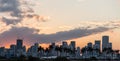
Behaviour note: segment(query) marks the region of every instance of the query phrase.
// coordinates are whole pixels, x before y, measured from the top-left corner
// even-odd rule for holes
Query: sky
[[[52,42],[56,42],[56,43],[60,44],[61,41],[68,41],[74,40],[77,42],[77,46],[84,46],[89,42],[91,41],[92,42],[98,38],[99,39],[101,39],[102,35],[109,35],[111,39],[110,40],[113,44],[113,48],[116,49],[120,49],[119,44],[116,43],[120,43],[119,39],[120,33],[120,0],[0,0],[0,43],[1,41],[0,46],[4,46],[8,47],[11,44],[15,44],[15,40],[18,38],[24,39],[24,45],[30,46],[37,42],[43,44],[48,44]]]

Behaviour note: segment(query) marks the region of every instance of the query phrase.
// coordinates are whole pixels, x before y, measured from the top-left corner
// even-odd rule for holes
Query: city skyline
[[[91,35],[92,36],[82,37],[83,38],[73,39],[75,42],[78,42],[76,43],[76,46],[78,46],[79,47],[80,46],[80,47],[84,47],[88,42],[91,42],[94,43],[95,40],[100,40],[101,41],[102,38],[100,36],[103,36],[104,34],[109,34],[105,32],[105,33],[101,34],[102,35],[96,36],[96,35],[98,35],[98,34],[95,34],[95,36]],[[115,38],[113,38],[114,37],[114,35],[113,36],[110,36],[110,42],[112,42],[113,43],[113,49],[120,49],[120,47],[118,46],[119,43],[118,42],[113,42],[113,41],[111,41],[111,40],[114,40]],[[40,43],[40,46],[44,47],[44,48],[47,48],[50,45],[50,43]],[[10,48],[10,44],[15,44],[15,40],[12,43],[7,43],[7,45],[5,45],[6,48]],[[23,41],[25,46],[26,45],[27,48],[29,48],[30,46],[33,45],[34,43],[31,44],[31,45],[27,45],[27,43],[25,42],[25,40]],[[59,42],[56,42],[58,45],[62,44],[62,41]],[[62,40],[67,42],[70,43],[71,40]],[[112,31],[109,31],[111,33]],[[17,39],[16,37],[15,39]],[[96,36],[96,37],[95,36]],[[35,42],[36,43],[36,42]],[[4,46],[4,45],[3,46]],[[118,46],[118,47],[117,46]]]
[[[87,43],[86,46],[82,47],[81,49],[81,47],[77,47],[76,44],[76,42],[75,41],[71,41],[69,45],[66,41],[63,41],[61,45],[58,45],[54,42],[52,42],[45,50],[44,47],[40,46],[39,47],[39,43],[35,43],[32,45],[27,49],[26,50],[26,46],[22,44],[24,43],[22,39],[18,39],[16,40],[16,44],[12,44],[11,43],[10,48],[0,47],[0,56],[2,57],[12,59],[10,58],[16,57],[21,58],[19,57],[24,56],[28,58],[30,56],[35,57],[41,59],[55,59],[57,57],[66,57],[68,59],[91,59],[93,57],[100,60],[103,59],[107,60],[108,59],[115,60],[119,60],[120,58],[120,52],[119,52],[120,50],[114,50],[112,46],[112,44],[109,40],[109,36],[108,35],[104,35],[103,37],[102,35],[102,40],[100,41],[101,40],[96,40],[95,39],[94,44],[91,42]]]
[[[79,47],[82,48],[86,46],[87,44],[88,46],[90,42],[90,45],[92,42],[92,46],[94,44],[100,44],[99,49],[100,47],[101,51],[105,48],[109,48],[106,46],[110,46],[113,50],[114,49],[113,46],[114,44],[109,40],[111,39],[110,36],[106,35],[103,35],[101,39],[96,39],[92,41],[86,42],[85,45],[83,45],[81,46],[77,44],[81,44],[83,43],[79,43],[75,40],[62,41],[58,43],[59,42],[52,42],[47,44],[45,43],[40,43],[36,42],[29,46],[25,45],[24,41],[24,39],[21,39],[19,38],[15,40],[15,43],[9,43],[11,44],[6,47],[7,46],[0,46],[1,47],[10,48],[12,44],[13,45],[17,45],[15,46],[19,49],[23,48],[21,47],[23,46],[27,47],[25,48],[27,49],[31,47],[33,45],[37,43],[39,47],[40,46],[43,47],[45,49],[49,47],[50,44],[51,46],[51,43],[55,43],[57,45],[63,45],[67,44],[65,45],[72,43],[73,43],[72,46],[73,44],[75,48]],[[115,50],[120,50],[118,49],[117,49]],[[104,46],[104,47],[103,48],[103,46]]]
[[[76,46],[80,46],[83,47],[89,42],[95,43],[94,42],[94,40],[98,39],[101,40],[101,36],[104,35],[109,35],[110,37],[110,42],[114,43],[113,44],[113,49],[118,49],[120,50],[120,26],[120,1],[118,0],[50,0],[26,0],[0,0],[0,46],[4,46],[8,48],[10,44],[15,44],[15,40],[18,38],[24,39],[24,45],[31,46],[32,44],[37,42],[47,47],[51,42],[55,42],[59,44],[61,44],[62,41],[66,41],[70,44],[70,40],[74,40],[77,42]]]

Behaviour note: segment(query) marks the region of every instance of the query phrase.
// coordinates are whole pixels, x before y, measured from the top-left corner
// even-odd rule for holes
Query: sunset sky
[[[94,40],[98,40],[102,38],[103,35],[107,35],[110,36],[110,42],[114,43],[113,44],[113,48],[115,49],[119,49],[120,50],[120,9],[120,0],[0,0],[0,46],[4,46],[9,47],[10,44],[15,44],[17,38],[25,39],[24,40],[24,45],[30,46],[37,42],[43,45],[48,44],[52,42],[57,42],[55,43],[61,44],[62,41],[66,41],[71,42],[69,41],[73,40],[77,42],[77,46],[83,47],[84,46],[89,42],[93,42],[94,44]]]

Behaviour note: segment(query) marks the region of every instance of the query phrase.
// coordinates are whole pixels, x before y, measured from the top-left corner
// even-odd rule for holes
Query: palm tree
[[[81,52],[82,54],[86,52],[87,49],[84,47],[81,49]]]
[[[119,54],[119,50],[115,50],[115,53],[118,54]]]
[[[52,50],[53,48],[53,46],[51,45],[49,45],[49,49]]]
[[[86,51],[86,48],[84,46],[81,50],[82,55],[83,57]]]
[[[38,48],[38,52],[40,53],[39,56],[42,56],[44,51],[44,48],[40,46]]]
[[[44,48],[40,46],[38,48],[38,53],[40,51],[44,51]]]
[[[117,54],[117,58],[119,55],[119,50],[115,50],[115,53]]]
[[[55,49],[56,52],[57,50],[57,55],[58,57],[58,53],[60,50],[59,46],[56,46]]]
[[[90,56],[93,55],[93,48],[92,47],[88,47],[87,50],[88,51]]]
[[[88,47],[87,51],[92,52],[93,50],[93,48],[89,47]]]
[[[106,57],[108,53],[107,54],[108,48],[105,48],[101,51],[105,54],[105,58],[104,56],[105,60],[107,57]]]
[[[65,47],[66,48],[63,48],[66,56],[67,56],[67,52],[68,54],[70,50],[68,49],[70,48]]]
[[[48,53],[50,52],[48,47],[47,49],[46,47],[45,52],[48,57]]]

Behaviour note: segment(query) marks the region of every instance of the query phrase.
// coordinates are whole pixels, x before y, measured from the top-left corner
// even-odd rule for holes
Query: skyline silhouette
[[[44,47],[39,46],[39,43],[34,43],[34,45],[31,45],[27,50],[26,47],[27,46],[23,45],[23,41],[22,39],[18,39],[16,40],[16,44],[12,44],[11,43],[10,48],[0,47],[0,56],[3,57],[8,58],[17,57],[21,57],[19,56],[23,55],[27,57],[32,56],[32,57],[36,57],[42,59],[55,59],[55,58],[60,56],[61,57],[66,57],[70,59],[90,59],[91,57],[95,57],[97,59],[119,59],[120,52],[119,52],[120,50],[114,50],[112,46],[112,44],[109,40],[109,36],[105,35],[106,36],[102,36],[102,43],[100,40],[96,40],[95,39],[94,44],[91,42],[87,43],[87,45],[81,48],[82,47],[78,47],[77,48],[76,43],[75,41],[71,41],[69,45],[65,40],[64,42],[63,40],[62,45],[58,45],[55,43],[51,43],[45,50]]]
[[[120,31],[120,0],[0,0],[0,58],[6,59],[7,58],[19,58],[28,59],[32,57],[33,58],[46,59],[51,59],[51,58],[55,59],[63,57],[63,58],[72,59],[111,59],[115,60],[120,59]]]

